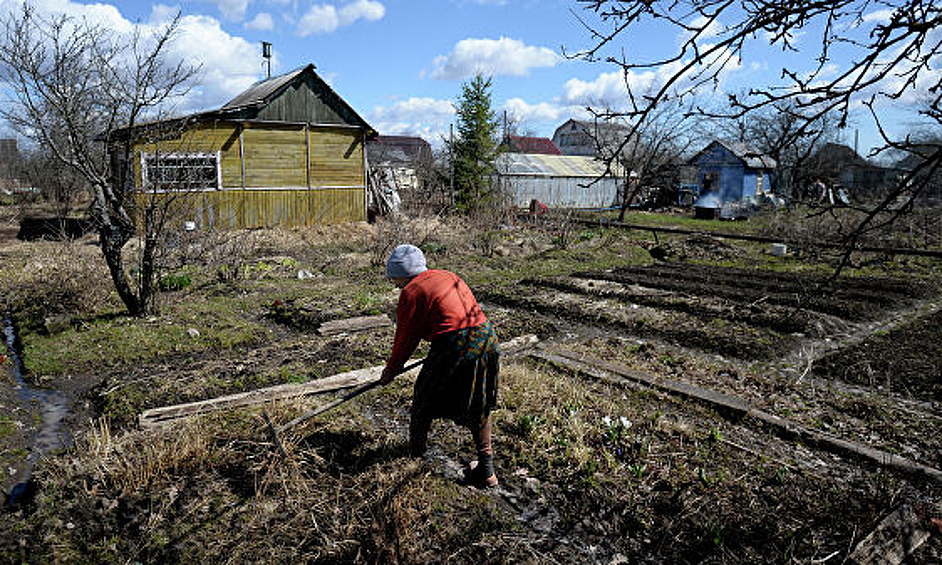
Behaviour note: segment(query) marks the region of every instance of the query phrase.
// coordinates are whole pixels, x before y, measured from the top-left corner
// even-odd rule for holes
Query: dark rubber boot
[[[425,420],[420,420],[413,417],[410,421],[410,456],[415,457],[422,457],[425,453],[427,449],[427,440],[431,425],[431,421]]]
[[[493,452],[491,434],[492,430],[492,426],[490,418],[482,426],[474,432],[473,436],[478,458],[477,461],[472,463],[465,477],[467,483],[478,488],[494,487],[498,485],[498,480],[495,473],[493,463]]]

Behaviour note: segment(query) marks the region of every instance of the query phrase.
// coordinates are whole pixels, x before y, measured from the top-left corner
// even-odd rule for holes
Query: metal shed
[[[515,206],[527,206],[534,199],[552,207],[605,208],[614,206],[619,184],[624,182],[624,177],[606,175],[604,164],[592,157],[559,155],[504,153],[495,160],[496,180]]]

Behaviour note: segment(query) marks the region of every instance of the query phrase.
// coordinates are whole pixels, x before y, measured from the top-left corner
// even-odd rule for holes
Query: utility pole
[[[454,124],[450,124],[449,128],[450,132],[449,137],[449,150],[450,172],[449,178],[450,182],[449,193],[450,193],[451,205],[452,210],[454,210],[455,204],[454,175],[455,177],[454,154],[454,131],[453,133]]]

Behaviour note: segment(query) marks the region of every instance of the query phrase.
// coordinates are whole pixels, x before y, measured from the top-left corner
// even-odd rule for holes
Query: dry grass
[[[115,303],[109,276],[100,251],[89,239],[70,242],[41,241],[33,242],[7,241],[0,247],[0,311],[26,312],[27,316],[20,316],[20,320],[40,325],[47,316],[59,314],[82,315],[96,311]]]
[[[100,420],[76,437],[75,449],[51,456],[35,469],[40,492],[30,511],[7,515],[0,524],[9,533],[0,543],[0,560],[49,562],[234,563],[613,563],[620,554],[636,562],[807,563],[846,548],[876,521],[894,497],[910,496],[913,487],[884,474],[859,470],[849,463],[828,460],[829,469],[807,472],[821,455],[798,460],[807,450],[726,420],[707,409],[665,396],[592,379],[547,365],[503,360],[499,408],[495,413],[496,462],[504,490],[481,493],[456,483],[453,464],[465,462],[471,450],[467,433],[446,422],[433,426],[432,457],[419,461],[404,456],[411,383],[398,380],[282,435],[289,457],[282,458],[269,440],[257,409],[236,410],[185,422],[157,431],[117,430]],[[393,296],[386,286],[375,292],[388,246],[402,238],[429,244],[430,262],[447,267],[454,262],[478,276],[485,268],[517,281],[540,267],[568,271],[585,268],[586,261],[624,246],[622,240],[572,241],[577,250],[532,251],[523,241],[516,256],[481,257],[483,249],[513,233],[497,226],[487,234],[427,218],[399,225],[351,225],[332,229],[247,232],[233,265],[275,265],[229,284],[212,284],[174,295],[175,308],[195,310],[226,295],[226,307],[199,309],[199,316],[275,328],[261,343],[181,352],[166,359],[128,363],[129,379],[144,378],[135,388],[115,376],[111,394],[128,397],[132,389],[144,397],[134,410],[162,395],[212,395],[254,375],[280,375],[283,368],[314,377],[350,364],[373,365],[392,335],[324,340],[312,334],[277,326],[263,315],[273,296],[289,295],[318,313],[388,306]],[[620,361],[631,356],[644,369],[677,378],[699,366],[632,347],[633,341],[583,342]],[[277,425],[290,420],[322,399],[267,405]],[[507,319],[500,331],[524,333],[531,312],[495,312],[494,320]],[[311,269],[318,277],[299,283],[294,269]]]
[[[188,422],[177,426],[169,433],[161,431],[126,434],[116,437],[112,434],[109,423],[104,419],[99,419],[89,432],[80,436],[76,443],[76,451],[83,454],[83,465],[88,467],[88,472],[106,489],[125,497],[166,481],[171,476],[188,472],[200,466],[209,457],[211,437],[202,423]]]

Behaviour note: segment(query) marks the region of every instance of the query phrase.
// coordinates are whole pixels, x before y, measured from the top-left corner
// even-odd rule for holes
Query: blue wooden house
[[[711,201],[718,202],[719,206],[751,199],[771,193],[773,176],[776,165],[775,160],[741,143],[721,141],[713,141],[689,160],[688,165],[696,172],[691,179],[695,184],[683,187],[696,199],[711,194]]]

